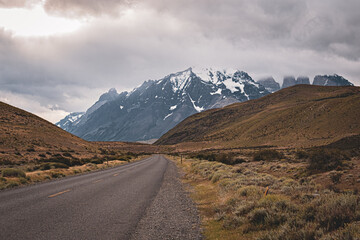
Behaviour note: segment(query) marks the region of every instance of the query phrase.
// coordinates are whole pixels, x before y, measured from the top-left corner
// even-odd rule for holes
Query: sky
[[[0,0],[0,100],[38,115],[54,123],[71,112],[84,111],[96,102],[101,94],[114,87],[120,92],[130,90],[149,79],[160,79],[168,74],[184,70],[192,66],[207,67],[235,68],[247,72],[255,80],[272,75],[280,84],[285,75],[307,75],[312,80],[316,74],[340,74],[359,87],[360,83],[360,27],[359,0],[199,0],[14,0]]]

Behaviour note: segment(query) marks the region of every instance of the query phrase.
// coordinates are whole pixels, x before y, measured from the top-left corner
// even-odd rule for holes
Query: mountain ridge
[[[269,92],[261,85],[257,83],[245,72],[239,70],[227,69],[199,68],[188,68],[186,70],[170,74],[159,80],[150,80],[146,81],[141,85],[130,92],[125,92],[115,95],[115,91],[111,90],[113,98],[107,99],[100,98],[78,121],[71,124],[72,128],[67,128],[68,131],[86,140],[95,141],[144,141],[158,138],[169,130],[182,120],[191,115],[209,109],[222,107],[232,103],[237,102],[245,101],[267,95]],[[90,110],[95,107],[94,111]]]
[[[246,102],[233,104],[220,109],[212,109],[189,117],[161,137],[155,144],[162,145],[184,144],[188,143],[194,145],[203,143],[209,146],[214,145],[232,147],[247,147],[273,145],[280,147],[306,147],[329,144],[344,137],[360,133],[360,123],[356,120],[360,118],[360,114],[353,109],[360,109],[360,88],[351,86],[345,87],[328,87],[308,85],[296,85],[258,99]]]

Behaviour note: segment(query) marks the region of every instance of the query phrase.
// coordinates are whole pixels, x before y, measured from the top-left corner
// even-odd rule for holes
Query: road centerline
[[[69,189],[62,191],[48,196],[48,198],[52,198],[60,195],[71,191],[72,190]]]
[[[93,181],[93,183],[97,183],[103,181],[103,179],[97,179],[99,180]]]

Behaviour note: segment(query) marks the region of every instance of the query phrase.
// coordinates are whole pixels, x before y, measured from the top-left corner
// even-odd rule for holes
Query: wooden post
[[[265,191],[264,196],[267,196],[269,192],[269,187],[267,186]]]
[[[183,156],[181,155],[180,154],[181,158],[181,163],[182,165],[182,160]]]

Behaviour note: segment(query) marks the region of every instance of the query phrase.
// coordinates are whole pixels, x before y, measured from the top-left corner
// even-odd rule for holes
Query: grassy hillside
[[[360,134],[360,92],[360,87],[328,87],[305,85],[298,85],[277,92],[259,99],[231,105],[221,109],[214,109],[191,116],[179,124],[159,139],[155,144],[164,145],[180,144],[185,146],[190,145],[194,147],[195,143],[209,147],[243,147],[266,146],[289,147],[310,147],[330,144],[343,138]]]
[[[25,161],[32,160],[40,154],[59,152],[69,152],[85,154],[95,150],[96,146],[92,143],[87,142],[61,129],[49,122],[30,113],[4,103],[0,102],[0,159],[14,161],[14,160]]]
[[[135,161],[140,159],[146,154],[151,153],[162,147],[143,144],[118,142],[114,143],[104,143],[88,142],[69,133],[59,128],[51,123],[32,114],[4,103],[0,102],[0,189],[9,188],[21,185],[62,177],[124,164],[130,161]]]

